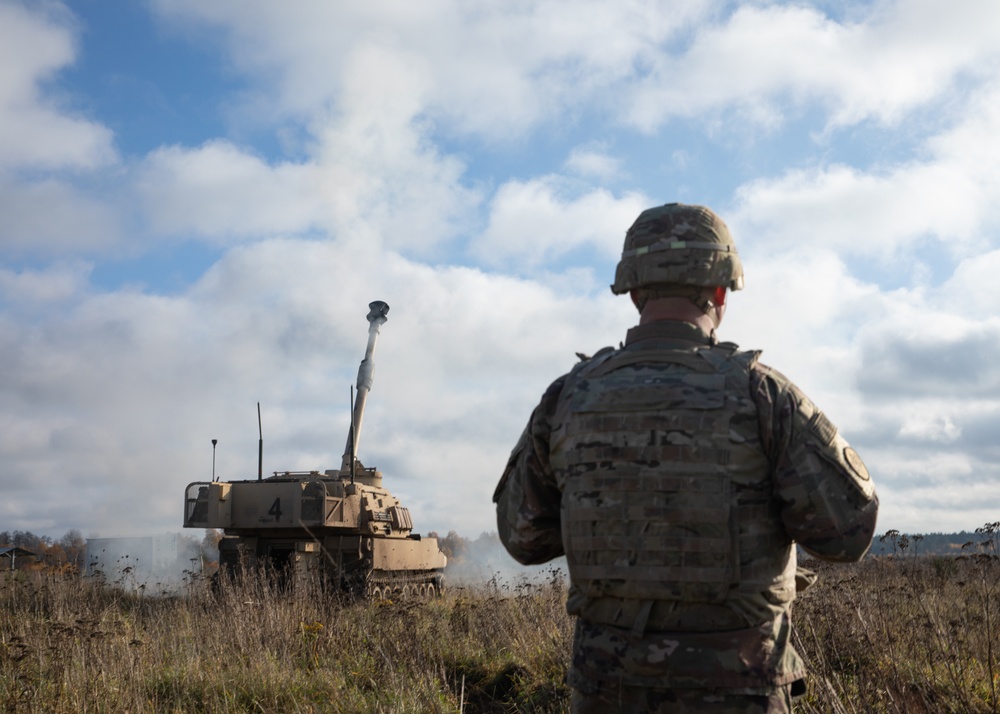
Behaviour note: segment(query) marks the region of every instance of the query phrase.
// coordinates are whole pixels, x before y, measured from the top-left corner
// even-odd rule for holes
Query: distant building
[[[17,558],[30,557],[35,557],[34,553],[21,547],[11,546],[0,548],[0,558],[8,558],[10,563],[9,570],[14,570]]]

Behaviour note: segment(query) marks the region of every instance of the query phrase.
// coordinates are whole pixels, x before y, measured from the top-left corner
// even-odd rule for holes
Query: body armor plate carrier
[[[771,468],[760,442],[757,411],[749,388],[749,371],[758,353],[736,351],[735,346],[716,345],[685,349],[628,349],[603,353],[573,371],[563,389],[553,426],[550,450],[552,465],[562,493],[562,534],[572,581],[590,603],[604,599],[729,604],[742,593],[764,593],[775,603],[794,598],[795,557],[791,542],[781,526],[770,478]]]

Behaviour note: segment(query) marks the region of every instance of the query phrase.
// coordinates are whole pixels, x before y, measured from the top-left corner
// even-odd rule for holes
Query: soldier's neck
[[[687,322],[696,326],[706,334],[711,334],[716,327],[708,315],[686,298],[668,297],[649,300],[640,314],[640,325],[647,324],[658,321],[667,320]]]

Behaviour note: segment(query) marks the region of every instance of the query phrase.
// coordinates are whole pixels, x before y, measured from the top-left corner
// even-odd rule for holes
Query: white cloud
[[[194,234],[217,240],[238,236],[261,236],[308,231],[321,223],[325,209],[319,186],[320,174],[314,165],[283,162],[273,166],[226,141],[212,141],[195,150],[175,146],[158,149],[146,158],[136,185],[154,231],[168,234]]]
[[[562,257],[571,251],[581,248],[590,248],[609,260],[620,254],[625,231],[639,213],[651,203],[640,194],[630,193],[618,198],[603,189],[592,189],[574,197],[565,197],[574,188],[558,177],[550,176],[522,182],[512,181],[500,186],[491,202],[489,224],[472,246],[472,253],[488,265],[516,265],[520,267],[532,268]]]
[[[653,0],[625,0],[613,3],[596,0],[542,0],[530,3],[480,2],[473,5],[451,0],[415,4],[386,0],[359,4],[303,3],[292,13],[266,2],[223,2],[208,4],[186,1],[155,4],[161,15],[176,22],[205,24],[225,29],[235,60],[247,73],[274,81],[282,101],[269,107],[308,116],[340,100],[343,79],[329,69],[346,65],[349,56],[364,48],[416,57],[429,73],[424,107],[458,131],[502,138],[520,135],[540,121],[551,120],[566,108],[603,98],[611,109],[612,88],[631,77],[637,65],[648,65],[659,51],[659,45],[713,10],[715,3],[689,1],[672,3],[669,12]],[[377,82],[372,82],[373,92],[387,89]]]
[[[844,383],[852,379],[857,366],[855,341],[858,328],[865,323],[872,312],[878,312],[886,298],[877,288],[852,276],[843,261],[832,251],[804,246],[793,252],[756,252],[744,260],[746,288],[730,295],[722,335],[748,348],[765,350],[763,360],[805,385],[815,385],[827,398],[840,399],[850,396],[842,390]],[[808,350],[801,349],[804,344],[811,346]],[[813,395],[816,389],[806,389]]]
[[[843,165],[811,170],[793,170],[777,179],[758,179],[740,188],[737,195],[742,209],[734,214],[733,222],[763,248],[770,249],[794,247],[806,241],[809,245],[827,247],[845,254],[863,255],[888,260],[912,242],[934,236],[959,254],[978,239],[981,210],[979,185],[955,167],[940,163],[896,167],[888,174],[874,174]]]
[[[829,415],[866,460],[882,496],[880,527],[920,531],[969,529],[983,522],[985,509],[975,504],[953,502],[949,494],[957,490],[988,493],[1000,479],[994,435],[1000,426],[1000,369],[992,355],[1000,338],[999,304],[986,288],[997,251],[964,260],[946,283],[887,291],[854,277],[836,252],[801,241],[793,249],[755,246],[746,260],[747,290],[733,294],[721,335],[748,348],[764,348],[763,361],[787,374]]]
[[[75,60],[75,51],[73,38],[61,6],[47,4],[30,10],[18,3],[0,2],[0,144],[0,168],[92,169],[115,161],[111,132],[100,124],[67,114],[52,99],[43,96],[38,85]]]
[[[177,500],[187,482],[209,475],[211,438],[219,439],[219,472],[223,478],[242,478],[256,473],[256,401],[262,402],[266,470],[329,468],[338,466],[347,428],[347,394],[365,350],[367,301],[384,298],[392,307],[376,353],[376,375],[362,439],[361,459],[386,471],[386,487],[413,494],[417,528],[475,533],[492,527],[489,497],[507,454],[545,385],[573,364],[575,350],[592,352],[619,337],[623,304],[604,294],[595,300],[580,293],[558,294],[542,285],[467,268],[432,268],[369,245],[272,240],[233,249],[186,294],[164,298],[134,293],[98,294],[78,290],[74,308],[20,320],[7,313],[0,339],[0,423],[9,426],[0,442],[0,457],[10,472],[31,474],[32,489],[43,482],[48,496],[24,518],[105,533],[144,532],[152,522],[171,528],[179,518]],[[5,286],[33,277],[3,275]],[[144,508],[125,507],[141,491]],[[435,498],[426,497],[428,484],[435,484]],[[14,517],[6,527],[24,527]]]
[[[111,205],[97,197],[88,195],[70,183],[52,178],[18,182],[0,174],[0,253],[8,255],[27,255],[49,257],[63,255],[77,255],[104,251],[118,242],[121,237],[120,217]]]
[[[764,124],[777,124],[785,102],[816,103],[829,107],[829,127],[855,124],[870,118],[891,125],[912,109],[941,96],[965,73],[994,72],[1000,59],[1000,7],[988,1],[957,3],[944,14],[933,0],[902,0],[872,3],[870,14],[861,21],[841,23],[808,6],[779,4],[743,5],[717,26],[707,26],[695,35],[689,48],[677,57],[665,52],[655,57],[650,72],[631,88],[629,119],[639,127],[650,131],[675,115],[689,117],[728,107],[741,107],[744,115]]]
[[[572,289],[459,267],[430,267],[372,244],[272,240],[232,249],[187,293],[170,298],[133,294],[91,294],[72,268],[41,275],[3,273],[0,283],[7,290],[38,290],[36,311],[23,321],[7,312],[0,341],[3,373],[0,456],[14,471],[35,474],[55,496],[31,514],[31,522],[116,533],[145,531],[151,521],[173,525],[178,495],[187,482],[209,475],[211,437],[220,439],[219,468],[222,478],[250,477],[256,470],[255,402],[263,402],[266,470],[336,467],[346,434],[347,386],[354,381],[366,337],[366,302],[382,298],[392,306],[376,354],[376,376],[362,440],[361,460],[384,470],[388,489],[406,496],[420,531],[456,529],[471,536],[493,527],[489,497],[507,453],[546,384],[572,365],[575,351],[591,353],[622,338],[635,316],[630,304],[605,292],[589,297],[589,284]],[[895,362],[901,379],[893,394],[878,394],[856,378],[877,371],[867,340],[904,346],[927,330],[940,336],[940,350],[965,349],[973,322],[957,320],[947,290],[887,295],[851,278],[832,254],[818,252],[752,266],[755,279],[734,299],[721,336],[765,349],[764,360],[790,375],[842,427],[869,463],[883,493],[883,526],[917,530],[920,522],[906,519],[916,495],[895,498],[905,480],[963,477],[971,484],[986,484],[996,477],[973,440],[996,419],[978,378],[951,383],[950,396],[908,394],[907,383],[922,383],[936,362]],[[60,307],[71,299],[78,306],[35,320],[46,301]],[[148,498],[142,514],[123,507],[138,489]],[[40,289],[45,277],[63,286],[52,295]],[[74,506],[82,498],[91,506],[84,513]],[[974,425],[968,405],[978,398]]]
[[[469,216],[481,201],[479,191],[463,183],[464,164],[456,157],[444,154],[427,138],[430,128],[420,114],[427,75],[423,64],[404,54],[366,46],[351,56],[345,68],[343,104],[348,108],[317,119],[313,128],[317,139],[316,160],[320,167],[320,190],[329,211],[328,222],[335,235],[345,236],[369,233],[378,237],[387,247],[422,256],[432,255],[468,227]]]
[[[48,257],[105,250],[120,238],[117,213],[102,201],[73,185],[72,180],[53,176],[49,172],[71,172],[92,171],[113,166],[117,159],[112,143],[112,133],[105,127],[62,108],[53,91],[43,91],[43,85],[75,61],[76,53],[71,19],[63,6],[53,3],[25,4],[0,1],[0,252],[6,256]]]
[[[92,265],[81,262],[57,264],[42,270],[27,269],[16,271],[0,267],[0,303],[15,304],[19,303],[34,306],[49,306],[55,303],[64,303],[77,298],[86,291]]]
[[[985,247],[997,244],[996,233],[1000,226],[1000,151],[990,137],[1000,131],[1000,84],[993,82],[982,86],[970,102],[968,110],[953,126],[927,138],[918,158],[868,169],[839,164],[806,169],[793,169],[776,178],[758,178],[738,188],[736,208],[729,220],[751,250],[793,249],[804,243],[836,250],[842,255],[864,256],[899,269],[900,265],[919,269],[918,245],[929,242],[937,243],[947,257],[957,260],[979,254]]]
[[[319,231],[350,240],[373,239],[388,247],[425,257],[454,238],[480,199],[477,191],[462,184],[464,165],[454,157],[442,155],[426,137],[427,128],[420,117],[423,74],[417,61],[390,51],[367,47],[345,59],[343,110],[323,113],[311,121],[312,140],[308,157],[300,162],[271,163],[225,140],[210,141],[195,150],[177,146],[161,148],[148,156],[140,169],[138,188],[152,227],[159,233],[192,235],[223,243],[280,234],[294,234]]]
[[[775,141],[775,175],[749,180],[729,197],[730,168],[758,177],[759,169],[719,155],[717,191],[745,258],[748,290],[733,296],[721,336],[764,351],[764,359],[800,384],[860,448],[883,494],[883,526],[918,529],[955,482],[990,493],[1000,481],[993,438],[1000,415],[1000,377],[990,351],[1000,338],[1000,298],[988,290],[1000,261],[996,246],[1000,113],[997,102],[995,5],[964,3],[943,15],[924,0],[868,4],[846,21],[801,5],[692,3],[624,2],[302,3],[291,9],[267,2],[159,3],[160,12],[180,24],[222,29],[235,63],[257,90],[254,116],[268,125],[299,121],[308,135],[295,161],[276,159],[226,138],[210,138],[194,147],[166,145],[118,173],[106,128],[60,111],[38,84],[74,60],[73,35],[64,25],[0,0],[0,7],[36,45],[15,50],[21,64],[0,63],[0,120],[32,124],[19,143],[0,136],[0,162],[7,161],[0,207],[4,251],[63,256],[118,247],[129,200],[140,196],[144,210],[128,228],[136,249],[162,235],[200,238],[227,248],[196,284],[168,298],[133,291],[103,292],[88,283],[89,263],[0,268],[0,461],[26,478],[4,487],[37,510],[6,508],[5,527],[130,531],[177,526],[179,496],[186,482],[209,476],[211,437],[220,439],[219,471],[227,479],[256,473],[256,401],[263,403],[266,469],[335,467],[346,435],[347,392],[364,348],[366,302],[385,298],[392,307],[380,344],[361,457],[386,471],[386,486],[409,497],[419,529],[476,533],[493,527],[489,497],[508,451],[545,386],[583,353],[617,342],[636,317],[629,302],[606,291],[625,229],[665,186],[625,149],[662,155],[685,191],[704,153],[665,130],[646,143],[593,120],[656,128],[674,116],[691,117],[712,136],[725,136],[734,117],[776,127],[799,110],[827,134],[801,152]],[[838,127],[866,122],[903,125],[918,149],[890,162],[850,160]],[[517,142],[524,139],[577,147],[554,166]],[[635,189],[605,190],[590,182],[637,176]],[[100,168],[94,190],[62,171]],[[958,264],[949,280],[950,266],[928,266],[939,253]],[[50,152],[34,132],[54,130]],[[37,172],[27,184],[16,173],[27,168]]]
[[[737,235],[747,235],[748,297],[759,307],[752,322],[778,344],[778,367],[791,362],[790,376],[802,375],[812,394],[858,444],[883,492],[883,525],[914,530],[970,528],[983,520],[983,510],[959,503],[951,516],[943,496],[960,478],[964,488],[986,493],[998,480],[992,436],[999,427],[996,405],[1000,399],[1000,374],[991,355],[1000,336],[995,318],[1000,304],[989,290],[997,251],[983,252],[984,242],[996,243],[996,171],[984,126],[998,126],[988,102],[994,91],[983,92],[983,111],[972,110],[968,119],[928,142],[931,151],[920,162],[888,168],[878,176],[841,166],[808,176],[792,172],[775,181],[761,180],[740,190],[741,210],[736,212]],[[816,263],[799,268],[784,255],[832,251],[878,257],[884,264],[925,260],[919,246],[931,236],[942,244],[944,254],[963,258],[950,278],[936,287],[915,270],[915,287],[884,292],[868,286],[860,291],[839,260],[825,267]],[[761,304],[765,296],[752,296],[762,286],[772,305]],[[765,316],[782,316],[769,331]],[[927,484],[918,496],[911,484]]]
[[[958,264],[949,280],[937,291],[932,295],[936,306],[951,305],[956,308],[963,307],[965,315],[972,319],[980,319],[984,317],[1000,315],[1000,292],[992,288],[1000,268],[1000,250],[993,250],[964,259]]]
[[[899,433],[901,437],[908,439],[917,439],[945,443],[952,443],[961,436],[961,429],[954,423],[950,417],[920,413],[905,417]]]
[[[575,147],[571,152],[565,163],[565,167],[570,171],[584,177],[607,180],[617,178],[622,172],[622,160],[608,153],[606,145],[598,143]]]

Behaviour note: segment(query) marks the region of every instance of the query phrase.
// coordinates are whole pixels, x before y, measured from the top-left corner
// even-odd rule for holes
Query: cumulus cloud
[[[540,1],[527,4],[478,3],[474,9],[453,0],[405,7],[388,0],[359,7],[314,3],[291,13],[264,3],[157,3],[160,13],[174,21],[202,23],[224,29],[237,62],[249,73],[267,72],[282,97],[279,107],[306,115],[338,99],[341,79],[325,69],[342,65],[349,54],[362,46],[418,56],[432,78],[425,87],[427,109],[454,129],[494,137],[521,135],[533,126],[588,103],[614,107],[617,119],[651,132],[672,117],[692,117],[705,112],[736,109],[739,119],[772,126],[785,121],[785,102],[828,106],[830,128],[872,119],[891,124],[913,108],[936,99],[964,73],[978,73],[997,63],[998,9],[987,0],[964,3],[944,13],[930,0],[877,1],[839,21],[810,6],[744,3],[727,14],[721,3],[673,2],[668,14],[655,2]]]
[[[575,249],[590,248],[608,260],[620,254],[624,232],[642,210],[650,205],[650,200],[637,193],[630,193],[618,198],[605,189],[591,189],[573,197],[573,186],[553,175],[523,182],[512,181],[500,186],[491,202],[488,226],[472,246],[473,253],[486,264],[499,265],[513,264],[530,268],[558,259]]]
[[[980,73],[987,67],[995,69],[1000,58],[996,49],[1000,24],[1000,9],[987,1],[965,3],[946,14],[930,0],[905,0],[873,3],[866,18],[838,22],[817,8],[799,5],[748,4],[737,7],[729,17],[698,32],[687,49],[676,55],[665,52],[655,56],[648,73],[631,86],[628,119],[642,129],[653,130],[673,116],[689,117],[726,108],[742,108],[741,117],[748,117],[766,125],[784,121],[783,102],[822,104],[829,108],[828,128],[854,124],[869,119],[888,124],[896,123],[907,111],[938,98],[967,72]]]
[[[425,256],[453,240],[481,199],[478,190],[463,183],[464,164],[455,157],[442,154],[427,138],[427,127],[420,118],[422,73],[417,62],[393,52],[364,47],[345,59],[343,109],[321,113],[310,121],[312,137],[306,159],[272,162],[226,140],[212,140],[197,148],[166,146],[147,155],[138,170],[136,188],[152,229],[162,234],[191,237],[224,244],[281,234],[290,235],[317,232],[350,240],[376,240],[388,248]]]
[[[762,361],[788,375],[843,426],[856,427],[860,421],[856,395],[852,389],[858,364],[857,329],[879,311],[886,298],[876,286],[854,277],[844,262],[833,252],[804,246],[793,252],[752,254],[744,261],[746,288],[730,296],[722,335],[746,348],[763,350]]]
[[[57,168],[91,169],[115,160],[111,132],[100,124],[68,113],[41,91],[40,84],[73,61],[76,52],[69,19],[60,6],[47,4],[30,9],[18,3],[0,2],[0,127],[0,170],[16,168]]]
[[[84,262],[71,262],[52,265],[42,269],[26,269],[18,271],[0,267],[0,302],[10,305],[45,306],[70,302],[86,292],[92,265]]]
[[[989,519],[987,507],[952,497],[956,492],[990,493],[1000,480],[995,433],[1000,426],[1000,374],[991,355],[1000,339],[996,299],[980,288],[997,259],[996,250],[962,261],[950,279],[941,284],[888,289],[855,277],[836,251],[800,243],[792,250],[752,249],[746,261],[747,289],[732,296],[721,334],[748,348],[763,348],[762,360],[787,374],[833,419],[866,460],[882,495],[882,526],[920,531],[969,529]]]
[[[481,203],[482,193],[464,178],[464,162],[441,152],[431,140],[440,121],[453,130],[461,122],[496,122],[463,129],[493,136],[522,132],[545,117],[573,111],[574,102],[601,102],[594,93],[619,92],[601,82],[628,87],[637,105],[656,107],[647,119],[632,118],[648,128],[672,116],[712,112],[723,107],[765,103],[751,113],[781,117],[784,101],[833,103],[829,115],[834,123],[854,123],[872,115],[885,121],[946,91],[960,71],[991,67],[993,23],[981,21],[989,6],[963,6],[939,26],[924,0],[874,5],[847,19],[834,19],[813,8],[747,5],[708,21],[692,4],[665,20],[649,3],[587,4],[575,15],[544,2],[528,6],[490,5],[470,13],[451,3],[373,14],[375,10],[312,5],[290,14],[262,4],[163,4],[158,10],[175,22],[200,22],[224,28],[239,64],[274,83],[282,98],[274,107],[294,107],[311,122],[313,161],[294,167],[244,167],[247,186],[259,174],[262,182],[281,182],[285,189],[265,190],[293,207],[279,220],[254,221],[255,211],[243,212],[236,196],[204,201],[206,232],[237,231],[246,223],[290,232],[315,223],[314,198],[328,205],[327,225],[337,233],[363,215],[368,231],[395,247],[428,257],[461,232],[476,229],[467,212]],[[957,257],[979,240],[987,206],[997,203],[983,189],[992,183],[971,149],[995,130],[996,102],[985,96],[967,115],[972,118],[927,146],[936,157],[872,170],[841,164],[795,169],[778,178],[760,178],[741,187],[739,204],[752,207],[744,222],[760,240],[780,245],[797,240],[806,224],[811,242],[888,262],[914,240],[942,240]],[[488,238],[474,242],[474,256],[517,254],[519,241],[508,236],[497,246],[498,223],[516,224],[507,202],[545,202],[540,177],[501,185],[491,211]],[[589,145],[572,151],[566,169],[581,175],[609,179],[617,170],[617,159]],[[282,173],[310,174],[313,163],[320,165],[319,195],[306,197]],[[547,255],[558,256],[587,238],[559,237]],[[161,224],[185,221],[168,204],[155,216]],[[578,89],[577,99],[562,98],[549,85]],[[616,39],[611,44],[586,41],[594,31]],[[980,14],[970,35],[964,12]],[[531,109],[541,102],[556,103],[548,109]],[[255,202],[258,206],[277,205],[277,199]],[[688,43],[672,43],[689,31]],[[485,108],[489,118],[474,119]]]
[[[992,357],[1000,340],[1000,320],[993,318],[980,323],[964,319],[957,305],[951,305],[949,313],[936,314],[920,311],[894,329],[890,326],[876,334],[867,334],[864,343],[863,368],[860,374],[860,387],[871,398],[912,398],[925,395],[956,397],[959,393],[971,400],[1000,398],[1000,366]]]
[[[906,416],[899,432],[900,437],[922,441],[949,443],[954,441],[961,436],[961,430],[949,416],[943,416],[938,413],[919,413]]]
[[[764,351],[764,359],[800,384],[840,426],[868,461],[883,496],[885,527],[975,527],[984,509],[956,492],[996,492],[1000,380],[989,352],[1000,336],[1000,299],[987,290],[1000,264],[996,243],[998,95],[994,4],[965,3],[942,16],[927,0],[864,3],[835,18],[810,5],[690,3],[627,2],[341,3],[193,2],[154,3],[159,13],[198,42],[225,40],[227,56],[252,86],[233,111],[252,111],[266,127],[300,135],[295,158],[276,157],[225,136],[208,136],[194,146],[166,145],[124,166],[116,165],[110,135],[100,124],[62,110],[39,84],[74,60],[74,35],[67,17],[0,2],[0,33],[13,26],[27,39],[0,68],[0,119],[24,135],[0,137],[0,209],[4,255],[53,256],[50,264],[0,267],[0,458],[18,478],[0,509],[7,528],[132,532],[179,525],[179,496],[187,482],[209,478],[212,438],[219,438],[219,475],[239,479],[256,474],[256,401],[263,410],[266,470],[330,468],[339,464],[348,424],[348,392],[365,345],[367,302],[384,298],[392,307],[380,343],[360,454],[413,509],[418,529],[475,533],[493,528],[490,494],[511,446],[545,386],[584,353],[618,342],[636,316],[630,303],[606,291],[624,232],[654,193],[697,191],[690,170],[700,152],[667,124],[684,117],[714,141],[739,117],[767,127],[798,120],[806,148],[772,144],[735,158],[716,154],[719,168],[705,183],[737,237],[747,270],[747,290],[732,296],[721,336]],[[113,249],[127,233],[136,252],[162,239],[194,238],[223,248],[195,283],[168,296],[92,285],[97,267],[71,257]],[[837,142],[849,124],[869,140],[886,136],[880,126],[906,125],[907,142],[875,161]],[[671,186],[647,156],[672,157]]]
[[[465,165],[457,157],[441,152],[428,135],[431,129],[421,115],[427,75],[424,65],[403,54],[365,46],[349,56],[344,72],[344,109],[317,117],[313,130],[317,138],[316,161],[320,167],[319,189],[328,208],[328,224],[335,236],[375,235],[387,247],[423,257],[435,257],[440,246],[446,246],[470,224],[469,216],[481,200],[480,191],[464,182]]]
[[[236,61],[250,74],[266,73],[281,98],[277,111],[313,115],[317,109],[339,101],[343,80],[328,68],[342,66],[350,54],[367,49],[418,56],[431,77],[425,88],[427,112],[445,121],[452,130],[502,138],[520,135],[540,121],[552,120],[564,109],[592,101],[633,74],[636,65],[645,65],[660,51],[658,46],[713,10],[713,3],[689,1],[672,3],[668,14],[652,0],[629,0],[611,3],[592,0],[546,1],[527,3],[481,2],[473,6],[453,0],[415,5],[386,0],[358,5],[315,3],[300,5],[296,14],[263,2],[225,2],[208,4],[185,1],[155,3],[159,13],[175,22],[204,24],[224,30]]]
[[[122,228],[119,212],[100,197],[89,195],[69,182],[55,178],[46,178],[27,181],[17,181],[0,173],[0,253],[9,256],[39,256],[47,258],[63,255],[84,255],[105,251],[120,240]]]
[[[607,147],[599,143],[575,147],[570,154],[565,163],[566,168],[572,172],[589,178],[609,180],[618,177],[622,170],[622,161],[607,151]]]
[[[954,494],[991,493],[1000,479],[994,435],[1000,426],[1000,378],[991,355],[1000,337],[996,316],[1000,303],[985,287],[996,266],[997,180],[992,144],[985,136],[998,127],[993,83],[987,82],[955,123],[928,137],[917,158],[872,169],[839,165],[791,170],[777,178],[760,178],[739,188],[731,222],[746,253],[749,315],[739,309],[745,295],[733,296],[731,315],[748,318],[740,332],[769,341],[765,356],[802,383],[859,448],[874,474],[884,501],[882,524],[916,530],[954,530],[973,527],[992,518],[983,504]],[[859,268],[845,263],[852,256],[860,256],[866,278],[854,277]],[[769,328],[765,316],[783,316]]]
[[[957,265],[949,280],[928,297],[934,300],[933,306],[939,307],[943,305],[967,306],[966,314],[971,318],[1000,315],[1000,294],[990,288],[1000,267],[1000,249],[995,249],[963,260]]]
[[[918,153],[919,158],[867,167],[833,164],[790,170],[777,177],[758,177],[736,190],[737,205],[729,220],[746,239],[750,251],[770,252],[797,248],[804,243],[837,251],[841,255],[872,259],[889,273],[909,272],[918,280],[926,270],[922,265],[920,246],[933,243],[942,257],[955,263],[997,245],[996,235],[1000,225],[1000,171],[1000,153],[988,137],[1000,130],[1000,85],[989,81],[968,101],[967,112],[948,126],[926,138]]]
[[[927,519],[941,529],[957,529],[971,519],[970,528],[985,521],[983,503],[967,503],[965,510],[944,503],[970,491],[982,494],[995,490],[998,479],[996,441],[992,436],[1000,426],[1000,374],[991,355],[1000,336],[1000,321],[989,313],[969,314],[965,292],[947,284],[941,287],[888,295],[879,308],[858,331],[856,339],[857,375],[855,385],[864,427],[855,434],[862,453],[869,454],[894,500],[886,511],[901,522],[912,509],[927,508]],[[932,506],[934,490],[941,505]]]
[[[46,3],[30,5],[13,2],[0,2],[0,253],[6,257],[36,257],[49,258],[63,254],[83,254],[103,250],[118,241],[120,227],[116,211],[73,182],[80,174],[114,166],[117,161],[111,130],[62,106],[57,94],[45,85],[76,59],[76,49],[73,19],[60,4]]]
[[[365,349],[367,301],[384,298],[392,307],[376,355],[376,377],[362,440],[361,459],[385,470],[388,488],[412,495],[418,528],[475,532],[490,528],[489,492],[532,404],[550,380],[572,365],[574,349],[593,351],[617,336],[617,303],[574,294],[559,296],[540,286],[463,267],[438,270],[360,246],[276,239],[234,249],[186,294],[168,298],[137,294],[77,294],[78,304],[67,313],[48,315],[44,322],[7,318],[0,345],[4,432],[0,452],[5,463],[35,487],[43,483],[49,494],[27,514],[10,515],[9,527],[48,522],[90,530],[112,522],[116,532],[140,532],[150,521],[175,522],[177,500],[187,482],[208,476],[211,437],[219,439],[219,473],[225,478],[245,478],[256,473],[256,401],[262,402],[266,470],[336,468],[347,432],[348,390]],[[584,312],[593,319],[583,322],[569,318]],[[137,492],[142,494],[143,509],[133,507]]]
[[[842,165],[809,170],[794,170],[776,179],[758,179],[740,188],[738,195],[744,213],[733,214],[735,219],[766,248],[787,247],[806,242],[840,251],[885,259],[896,256],[906,245],[933,235],[958,251],[976,240],[979,227],[979,188],[970,176],[947,164],[928,163],[895,167],[887,173],[869,172]]]
[[[282,162],[272,166],[259,157],[223,140],[216,140],[195,149],[174,146],[157,149],[144,159],[136,186],[153,229],[161,233],[176,235],[194,235],[222,242],[233,237],[258,237],[282,233],[305,232],[319,225],[324,211],[324,204],[319,188],[319,173],[313,164]]]

